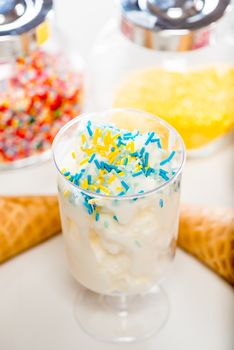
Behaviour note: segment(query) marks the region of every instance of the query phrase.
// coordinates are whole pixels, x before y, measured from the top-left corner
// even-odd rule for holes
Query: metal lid
[[[121,30],[131,41],[148,48],[165,51],[184,51],[191,50],[203,47],[210,43],[211,33],[211,24],[215,22],[222,17],[231,0],[121,0],[122,13],[121,22]]]
[[[48,27],[47,18],[53,6],[53,0],[0,0],[0,59],[6,59],[22,55],[27,55],[32,50],[36,48],[48,38]]]

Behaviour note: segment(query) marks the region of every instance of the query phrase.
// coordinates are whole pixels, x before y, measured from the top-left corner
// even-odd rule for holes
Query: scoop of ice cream
[[[178,152],[170,149],[170,140],[161,139],[156,131],[149,130],[145,133],[141,133],[137,130],[132,131],[120,129],[113,125],[102,124],[89,121],[82,121],[76,134],[62,146],[63,153],[62,164],[66,169],[60,169],[64,176],[59,176],[59,194],[62,217],[63,229],[71,270],[76,279],[86,287],[96,292],[108,294],[123,292],[128,293],[135,293],[145,291],[157,280],[171,260],[174,254],[174,244],[177,232],[180,177],[174,176],[178,169],[180,156]],[[168,186],[159,187],[169,181]],[[150,195],[146,193],[157,188]],[[168,149],[164,144],[168,143]]]
[[[113,125],[96,124],[88,121],[80,124],[76,139],[75,148],[67,157],[63,173],[70,181],[81,188],[92,192],[115,196],[134,195],[146,192],[155,188],[168,181],[174,175],[175,167],[173,163],[175,151],[166,150],[162,149],[160,137],[154,132],[149,132],[143,134],[136,130],[131,132],[127,130],[119,129]]]

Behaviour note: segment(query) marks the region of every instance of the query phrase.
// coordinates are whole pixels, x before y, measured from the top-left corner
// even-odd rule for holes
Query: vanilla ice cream
[[[89,121],[81,122],[75,136],[66,139],[63,151],[58,185],[63,231],[68,259],[71,271],[75,278],[86,287],[98,293],[107,294],[123,293],[132,294],[145,291],[149,288],[158,280],[173,257],[175,252],[175,245],[178,229],[180,181],[181,176],[177,174],[179,163],[177,152],[170,149],[164,150],[159,136],[156,132],[141,133],[137,130],[131,131],[119,129],[110,124],[96,124]]]

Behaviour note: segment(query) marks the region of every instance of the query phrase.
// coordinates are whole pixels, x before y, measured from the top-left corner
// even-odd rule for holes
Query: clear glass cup
[[[70,270],[75,279],[79,282],[77,297],[75,305],[75,315],[82,328],[88,333],[99,339],[110,341],[123,341],[128,342],[146,338],[154,333],[164,325],[168,316],[168,301],[165,293],[158,284],[172,260],[175,254],[179,215],[180,187],[182,170],[185,160],[185,151],[183,142],[176,130],[164,121],[154,116],[140,111],[128,109],[114,109],[103,112],[84,114],[66,124],[58,133],[53,144],[54,161],[58,172],[58,191],[64,239]],[[64,159],[76,146],[76,136],[80,126],[80,122],[85,120],[114,125],[131,131],[137,129],[141,132],[156,131],[161,139],[162,147],[169,151],[176,151],[172,165],[176,169],[172,178],[162,185],[150,191],[136,195],[112,196],[94,193],[76,186],[67,179],[61,170],[64,166]],[[100,220],[95,220],[95,216],[98,211]]]

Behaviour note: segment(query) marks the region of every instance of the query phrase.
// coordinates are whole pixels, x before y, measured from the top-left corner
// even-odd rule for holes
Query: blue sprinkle
[[[69,176],[70,174],[70,172],[68,171],[63,174],[65,176]]]
[[[93,153],[88,162],[89,163],[91,163],[95,157],[96,155],[97,154]]]
[[[90,126],[91,126],[91,122],[89,121],[88,120],[87,129],[87,130],[90,136],[93,136],[93,133]]]
[[[119,148],[121,144],[125,146],[126,146],[126,143],[123,142],[120,135],[119,137],[118,135],[118,139],[117,137],[118,141],[117,145]]]
[[[101,168],[99,163],[98,160],[94,160],[94,162],[97,168],[100,169]]]
[[[139,155],[141,156],[139,157],[142,157],[145,151],[145,148],[143,146],[142,148]]]
[[[121,138],[119,135],[118,140],[117,146],[120,147],[121,143],[122,143]]]
[[[158,142],[157,143],[161,140],[158,138],[154,138],[156,139],[152,139],[151,142],[152,143]]]
[[[73,182],[75,176],[73,175],[71,175],[69,179],[69,181]]]
[[[97,211],[96,213],[95,218],[96,221],[99,221],[100,215]]]
[[[160,148],[162,148],[161,143],[159,138],[155,138],[157,139],[153,139],[152,138],[151,143],[157,142],[158,146],[158,148],[162,149]]]
[[[175,153],[175,151],[172,151],[170,155],[169,154],[168,158],[164,159],[161,163],[160,161],[160,166],[162,166],[168,162],[170,162],[173,157],[174,157]]]
[[[122,186],[126,189],[127,192],[129,188],[129,187],[127,183],[126,182],[122,180],[121,182]]]
[[[96,193],[100,193],[100,189],[98,188],[96,191]]]
[[[75,176],[75,181],[79,181],[79,180],[82,176],[83,172],[79,173],[78,172]]]
[[[82,169],[81,172],[84,173],[85,171],[85,169]]]
[[[92,181],[91,175],[87,175],[88,185],[91,185]]]
[[[139,131],[138,130],[134,136],[133,134],[133,138],[134,138],[139,135]]]
[[[123,191],[121,192],[117,195],[121,196],[125,195],[125,192]]]
[[[152,171],[152,168],[148,168],[150,169],[147,169],[145,176],[146,175],[147,178],[151,173]]]
[[[125,158],[124,163],[125,167],[128,163],[128,158]]]
[[[104,162],[102,161],[101,160],[100,165],[101,169],[104,170]]]
[[[144,190],[141,190],[137,193],[141,194],[144,193]]]
[[[149,154],[147,151],[145,154],[145,162],[144,166],[147,167],[148,166]]]
[[[140,171],[133,173],[132,176],[135,177],[141,175],[143,173],[141,169]]]
[[[90,136],[94,135],[93,134],[92,130],[91,130],[90,126],[87,126],[87,129]]]
[[[112,147],[111,150],[111,152],[114,152],[115,151],[115,147]]]
[[[163,208],[164,203],[162,199],[160,199],[159,202],[160,208]]]
[[[91,215],[93,213],[93,209],[92,205],[90,205],[86,200],[82,203],[84,203],[84,205],[87,209],[89,215]]]
[[[104,167],[109,173],[111,171],[111,167],[109,166],[110,165],[104,162]]]
[[[138,152],[134,152],[129,154],[132,156],[137,157],[138,156]]]
[[[117,216],[115,215],[114,214],[113,219],[116,220],[118,222]]]
[[[120,173],[122,171],[115,166],[114,171],[115,169],[116,173]]]
[[[151,132],[149,135],[148,139],[146,140],[145,145],[148,145],[150,143],[152,139],[155,134],[155,132]]]
[[[124,137],[132,136],[132,133],[130,132],[123,134]]]
[[[168,181],[169,179],[168,175],[167,177],[168,172],[162,169],[160,169],[159,172],[159,176],[161,176],[164,180]]]

